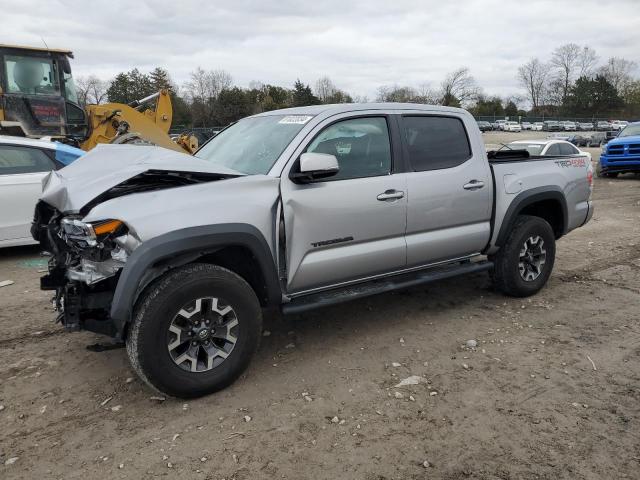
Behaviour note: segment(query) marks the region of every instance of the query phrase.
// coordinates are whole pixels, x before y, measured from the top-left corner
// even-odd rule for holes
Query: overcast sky
[[[253,80],[290,87],[296,78],[313,85],[319,76],[328,75],[336,85],[354,95],[366,95],[372,100],[379,85],[390,84],[417,86],[426,82],[435,88],[447,72],[466,65],[486,93],[505,95],[521,92],[515,77],[517,67],[535,55],[545,60],[556,46],[569,42],[591,45],[603,60],[611,56],[620,56],[640,63],[640,0],[422,0],[325,0],[307,1],[281,0],[221,0],[129,1],[0,0],[2,23],[0,43],[40,46],[43,38],[50,47],[71,49],[75,53],[74,76],[94,74],[105,79],[135,67],[147,72],[157,65],[166,68],[179,86],[196,67],[228,70],[237,85],[246,86]]]

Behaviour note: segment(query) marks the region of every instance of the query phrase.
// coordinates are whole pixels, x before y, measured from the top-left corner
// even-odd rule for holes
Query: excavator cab
[[[86,112],[78,103],[77,93],[71,72],[69,58],[73,58],[72,51],[4,45],[0,45],[0,134],[4,134],[39,138],[45,136],[80,141],[86,137],[88,124]]]

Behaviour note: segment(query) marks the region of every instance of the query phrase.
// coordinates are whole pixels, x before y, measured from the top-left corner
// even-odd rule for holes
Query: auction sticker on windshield
[[[283,124],[305,124],[310,120],[314,117],[313,116],[303,115],[288,115],[281,119],[278,123]]]

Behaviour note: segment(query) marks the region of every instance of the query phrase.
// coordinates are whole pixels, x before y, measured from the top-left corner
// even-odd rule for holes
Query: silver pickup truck
[[[487,152],[473,116],[461,109],[411,104],[345,104],[308,107],[267,112],[246,118],[226,128],[191,157],[152,146],[102,146],[45,179],[43,194],[36,208],[32,234],[50,254],[49,273],[41,279],[41,288],[54,290],[60,322],[68,328],[101,332],[125,343],[132,367],[151,387],[172,396],[193,397],[213,392],[233,382],[244,371],[259,343],[263,308],[276,306],[288,314],[467,273],[489,271],[498,289],[511,296],[528,296],[540,291],[553,271],[556,239],[589,221],[592,215],[592,166],[584,156],[531,157],[526,150]]]

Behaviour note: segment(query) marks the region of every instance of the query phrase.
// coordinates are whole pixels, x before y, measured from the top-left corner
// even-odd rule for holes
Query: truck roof
[[[61,49],[38,47],[26,46],[20,45],[0,44],[0,49],[4,48],[22,50],[59,53],[65,54],[73,58],[73,52],[69,50]]]
[[[412,103],[399,103],[387,102],[385,103],[355,103],[333,104],[296,107],[265,112],[255,115],[256,116],[279,115],[285,114],[288,115],[302,115],[335,114],[364,110],[409,110],[430,111],[454,113],[463,113],[468,114],[464,109],[435,105],[431,105]]]

